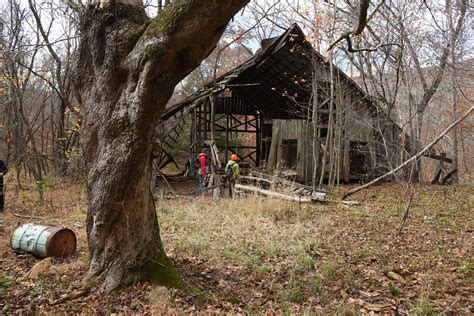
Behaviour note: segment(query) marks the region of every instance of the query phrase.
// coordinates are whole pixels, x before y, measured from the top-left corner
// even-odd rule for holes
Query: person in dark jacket
[[[8,172],[8,169],[6,163],[2,160],[0,160],[0,212],[3,212],[4,210],[4,184],[3,179],[4,175]]]

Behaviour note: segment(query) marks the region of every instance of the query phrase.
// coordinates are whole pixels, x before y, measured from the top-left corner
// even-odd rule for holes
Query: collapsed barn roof
[[[223,100],[216,105],[216,113],[250,114],[258,113],[269,119],[304,119],[311,116],[308,106],[311,98],[311,85],[313,78],[312,61],[315,60],[329,69],[330,65],[321,54],[315,51],[305,37],[304,33],[297,24],[293,24],[288,30],[278,37],[262,41],[262,48],[247,61],[223,75],[212,81],[183,101],[172,106],[161,116],[163,122],[185,108],[197,103],[213,94],[221,92],[231,88],[234,99],[238,99],[239,103],[227,104]],[[375,109],[375,107],[362,89],[338,67],[334,66],[335,77],[342,81],[362,100],[370,107]],[[324,86],[329,86],[328,82],[321,80],[317,85]]]

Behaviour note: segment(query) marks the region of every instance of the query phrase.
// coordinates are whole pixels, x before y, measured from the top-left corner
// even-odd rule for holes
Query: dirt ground
[[[295,313],[355,315],[360,314],[407,314],[424,315],[441,314],[474,314],[474,188],[466,186],[440,186],[422,185],[409,189],[406,185],[384,184],[359,193],[353,197],[361,205],[319,204],[301,204],[255,197],[214,199],[190,194],[195,188],[194,182],[171,183],[178,196],[161,195],[156,204],[164,246],[187,283],[195,289],[191,292],[168,290],[145,282],[110,294],[102,294],[99,286],[87,292],[82,291],[82,281],[88,267],[88,253],[85,229],[86,197],[83,186],[51,179],[46,187],[42,202],[35,186],[31,183],[16,192],[13,185],[7,186],[6,212],[0,215],[0,313],[80,312],[103,313],[247,313],[272,314]],[[53,259],[52,264],[35,278],[26,277],[28,271],[41,260],[30,255],[14,253],[10,247],[10,238],[14,230],[23,223],[30,223],[67,227],[76,233],[78,242],[76,254],[66,259]],[[406,209],[409,192],[415,192],[402,233],[398,233],[401,217]]]

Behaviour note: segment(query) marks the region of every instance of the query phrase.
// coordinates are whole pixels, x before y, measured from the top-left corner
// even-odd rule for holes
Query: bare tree
[[[79,130],[80,114],[71,102],[71,67],[75,48],[77,15],[67,6],[54,0],[42,2],[41,6],[30,1],[27,5],[20,1],[9,0],[2,8],[4,13],[1,20],[3,27],[3,34],[0,45],[4,61],[3,74],[3,81],[7,83],[7,94],[2,100],[5,116],[5,122],[10,161],[14,168],[19,183],[20,172],[24,171],[39,182],[45,174],[53,170],[62,176],[71,159],[69,157],[74,157],[76,165],[81,165],[80,159],[76,159],[80,144]]]
[[[363,43],[367,47],[375,47],[376,49],[359,49],[354,54],[354,49],[344,48],[350,61],[356,66],[361,75],[363,84],[368,92],[374,96],[373,100],[380,104],[391,115],[396,110],[410,114],[401,117],[401,121],[408,123],[411,143],[409,149],[412,155],[418,153],[426,131],[423,132],[426,111],[440,87],[449,65],[449,58],[457,47],[461,45],[460,38],[465,27],[465,22],[468,5],[467,1],[462,1],[455,3],[447,0],[444,8],[436,8],[425,2],[420,6],[409,5],[411,1],[398,1],[387,4],[380,2],[369,17],[370,23],[366,23],[361,33],[358,22],[357,31],[342,34],[339,40],[351,38]],[[417,159],[414,179],[419,180],[421,176],[421,162]],[[417,17],[421,15],[426,16],[426,23],[421,25]],[[358,10],[352,5],[353,12],[359,12],[360,23],[360,13],[368,10]],[[335,41],[332,46],[339,42]]]
[[[32,79],[32,68],[37,59],[39,38],[26,29],[27,22],[30,18],[27,11],[21,7],[20,1],[10,0],[3,9],[5,14],[2,14],[3,35],[0,44],[4,65],[2,71],[2,77],[7,89],[2,104],[5,121],[9,158],[16,172],[18,185],[20,185],[19,176],[22,169],[26,171],[37,181],[41,181],[45,167],[43,159],[38,142],[38,121],[44,111],[46,102],[45,96],[33,96],[33,91],[38,88],[37,82]]]
[[[67,110],[74,112],[76,111],[71,102],[71,74],[72,58],[75,47],[74,38],[77,27],[74,23],[78,21],[75,17],[76,13],[67,7],[59,5],[52,1],[46,3],[46,9],[40,8],[31,0],[28,0],[29,7],[36,23],[36,29],[42,40],[42,43],[47,50],[52,61],[52,75],[50,80],[43,76],[42,79],[46,81],[50,85],[58,100],[58,109],[54,114],[56,130],[54,152],[57,173],[64,175],[66,171],[66,154],[69,144],[67,141],[65,115]],[[53,21],[67,16],[69,23],[63,22],[65,24],[63,37],[61,41],[63,45],[55,44],[51,42],[50,36],[53,26]],[[49,21],[48,25],[44,26],[44,19],[41,18],[41,13],[45,13],[46,10],[49,16]]]

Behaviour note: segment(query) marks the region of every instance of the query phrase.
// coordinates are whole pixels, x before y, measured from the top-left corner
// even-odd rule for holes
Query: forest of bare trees
[[[404,130],[411,145],[411,155],[416,154],[422,144],[436,136],[446,124],[454,120],[472,104],[472,85],[469,79],[472,75],[472,9],[468,2],[414,3],[407,1],[384,1],[369,9],[369,20],[364,31],[351,36],[350,48],[344,39],[328,50],[329,46],[357,21],[358,3],[345,2],[323,3],[316,1],[254,1],[229,27],[216,50],[201,67],[186,80],[177,92],[190,91],[249,57],[262,39],[274,36],[294,21],[305,27],[309,39],[315,48],[344,69],[381,105]],[[84,176],[82,157],[81,134],[82,111],[75,95],[71,78],[74,74],[73,66],[78,42],[77,26],[81,3],[42,1],[25,2],[9,0],[2,7],[2,36],[1,40],[2,64],[2,103],[1,154],[15,170],[39,181],[47,174],[80,178]],[[471,165],[472,122],[468,120],[453,130],[439,145],[454,159],[453,164],[461,178],[468,173]],[[158,14],[170,1],[160,1],[145,4],[151,14]]]
[[[62,176],[81,177],[83,172],[81,159],[80,134],[81,114],[76,102],[74,103],[71,83],[73,58],[77,44],[76,31],[77,16],[68,6],[60,2],[42,3],[9,1],[2,6],[1,37],[2,78],[1,113],[1,141],[2,155],[17,174],[18,185],[21,186],[20,178],[22,174],[41,182],[45,175],[54,174]]]
[[[266,14],[264,21],[275,27],[283,27],[293,22],[297,22],[306,28],[309,40],[318,51],[339,65],[370,94],[373,100],[384,109],[404,130],[409,147],[409,156],[416,154],[422,145],[437,136],[441,130],[472,106],[472,85],[470,79],[472,75],[472,6],[467,2],[458,2],[448,1],[440,3],[401,1],[383,1],[367,8],[367,18],[364,25],[360,25],[358,2],[346,2],[323,3],[316,1],[276,1],[272,3],[254,4],[252,11],[259,12],[258,16]],[[457,127],[438,145],[440,150],[448,153],[454,160],[453,167],[459,169],[459,175],[468,177],[472,154],[469,149],[472,137],[469,132],[472,128],[472,119]],[[432,165],[429,161],[418,160],[413,176],[416,180],[421,180],[421,163]],[[424,179],[429,180],[433,171],[424,174]],[[269,13],[265,11],[265,5],[272,7]],[[346,30],[360,28],[349,34]],[[265,30],[273,30],[267,26]]]
[[[193,272],[181,269],[192,261],[199,281],[206,282],[207,288],[223,287],[229,277],[236,284],[256,284],[266,289],[252,294],[271,307],[283,297],[293,303],[328,307],[327,311],[341,311],[327,297],[342,295],[346,301],[372,312],[388,308],[366,303],[380,294],[369,294],[375,284],[395,302],[406,279],[436,264],[415,261],[416,253],[427,248],[405,249],[418,243],[418,226],[438,231],[438,225],[427,211],[415,213],[415,205],[450,213],[449,202],[457,207],[439,233],[452,244],[438,256],[459,261],[444,263],[452,273],[470,280],[466,241],[472,238],[473,222],[464,212],[470,208],[469,192],[473,184],[474,106],[474,6],[469,0],[418,1],[414,0],[211,0],[207,1],[173,0],[4,0],[0,4],[0,159],[8,165],[7,186],[7,212],[0,222],[0,237],[6,240],[4,226],[17,220],[53,222],[57,226],[72,222],[81,242],[77,256],[71,259],[82,283],[76,290],[43,304],[59,304],[86,295],[96,287],[108,293],[144,281],[188,291],[185,302],[202,296],[186,283]],[[303,206],[299,196],[289,205],[251,200],[233,205],[175,195],[157,197],[151,186],[157,179],[153,163],[158,151],[157,128],[163,112],[258,53],[267,44],[297,22],[307,37],[299,36],[314,49],[307,57],[311,62],[311,82],[302,83],[311,99],[303,105],[307,111],[304,141],[312,144],[299,159],[311,161],[304,171],[307,186],[299,183],[299,190],[321,190],[332,205],[313,222],[315,206]],[[346,114],[342,105],[347,100],[339,72],[359,93],[350,107],[370,103],[397,127],[397,152],[385,140],[386,132],[370,115],[350,118],[366,123],[375,134],[386,163],[381,176],[340,189],[342,182],[343,152],[350,145],[344,142]],[[367,302],[347,298],[368,266],[390,280],[380,287],[379,280],[366,278],[369,288],[358,292]],[[384,192],[383,186],[361,197],[365,203],[341,200],[387,178],[394,179],[401,192]],[[258,180],[267,183],[281,176],[281,153],[267,160],[267,178]],[[0,298],[11,284],[36,294],[44,293],[19,279],[12,281],[0,273]],[[226,303],[238,304],[232,312],[252,311],[253,302],[240,302],[232,297],[232,287],[224,288]],[[443,200],[421,185],[442,183],[447,172],[453,187],[443,186]],[[461,296],[437,307],[439,311],[466,307],[470,299]],[[19,257],[2,251],[9,275],[14,275]],[[400,249],[403,263],[396,269],[383,254]],[[424,305],[400,300],[389,306],[423,311]],[[380,228],[386,224],[398,226],[397,235],[390,240]],[[224,260],[225,277],[212,278],[212,265],[222,268],[217,257]],[[302,275],[316,271],[315,282],[297,281]],[[224,241],[216,227],[234,229]],[[413,286],[418,291],[429,291],[419,277]],[[464,279],[451,282],[464,296]],[[234,208],[246,216],[234,220],[229,212]],[[294,268],[284,267],[286,258],[298,260]],[[327,119],[324,138],[319,124],[324,114]],[[200,252],[214,259],[195,263]],[[3,311],[15,310],[14,303],[1,304]],[[214,100],[207,94],[208,101],[214,121]],[[39,193],[40,205],[29,196],[29,192]],[[166,248],[161,239],[164,234],[173,246]],[[365,236],[361,224],[378,237]],[[29,212],[38,206],[51,214]],[[246,240],[234,248],[235,235]],[[199,239],[210,232],[213,243]],[[59,183],[66,194],[53,193]],[[407,223],[409,210],[417,224]],[[284,303],[279,311],[294,312]],[[342,271],[349,261],[354,271]],[[206,87],[224,94],[215,84]],[[243,254],[234,266],[234,253]],[[168,220],[163,231],[160,225],[163,217]],[[349,242],[333,245],[350,235]],[[233,246],[225,251],[217,250],[222,245]],[[374,205],[377,215],[366,213]],[[274,132],[284,124],[279,122],[273,126]],[[175,305],[176,292],[171,291],[171,299]],[[183,229],[184,238],[173,235]],[[49,201],[44,195],[50,185]],[[162,173],[169,190],[174,191]],[[183,216],[189,223],[173,216]],[[449,171],[443,162],[450,162]]]

